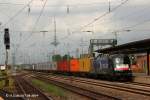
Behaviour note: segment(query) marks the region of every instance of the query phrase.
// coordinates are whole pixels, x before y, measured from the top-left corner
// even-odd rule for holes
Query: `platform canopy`
[[[150,65],[149,61],[150,57],[149,59],[150,51],[150,39],[146,39],[144,40],[136,41],[120,45],[108,48],[100,49],[95,51],[95,52],[102,53],[107,54],[105,53],[110,54],[116,54],[120,53],[125,54],[132,54],[143,53],[147,53],[147,75],[150,75]]]
[[[112,54],[119,53],[131,54],[136,53],[145,53],[149,51],[150,49],[150,39],[146,39],[144,40],[136,41],[120,45],[108,48],[100,49],[95,51],[95,52],[102,53],[108,53]]]

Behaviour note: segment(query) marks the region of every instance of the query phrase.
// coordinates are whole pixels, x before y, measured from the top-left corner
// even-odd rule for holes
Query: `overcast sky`
[[[1,43],[0,55],[1,53],[0,63],[4,63],[5,57],[4,47],[3,42],[3,31],[5,27],[10,28],[11,44],[11,49],[9,54],[10,56],[10,64],[12,61],[12,54],[15,53],[16,57],[16,63],[33,62],[44,62],[49,59],[47,58],[54,53],[54,50],[56,50],[55,54],[56,53],[64,54],[70,52],[71,55],[76,55],[76,49],[79,48],[80,53],[82,52],[81,45],[82,41],[84,42],[83,51],[86,52],[88,51],[89,41],[92,38],[100,39],[111,38],[115,38],[114,32],[117,32],[118,36],[117,35],[118,44],[122,44],[133,41],[145,39],[150,37],[150,5],[150,0],[129,0],[115,10],[100,18],[100,19],[85,27],[82,27],[95,20],[109,11],[109,0],[4,0],[0,0],[0,20],[1,24],[0,28],[1,32],[0,39],[1,37],[0,45]],[[56,21],[56,28],[57,38],[60,44],[55,48],[52,44],[54,37],[54,16]],[[126,0],[110,0],[110,10],[112,10]],[[42,10],[44,3],[45,5],[43,12],[40,17],[41,8]],[[49,31],[44,34],[39,31]],[[130,32],[126,32],[125,30],[131,30]],[[92,31],[90,32],[83,32],[85,31]],[[27,4],[31,1],[33,1],[29,4]],[[37,21],[38,17],[40,19]]]

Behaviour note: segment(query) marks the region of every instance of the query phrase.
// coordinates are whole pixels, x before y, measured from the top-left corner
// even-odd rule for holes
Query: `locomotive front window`
[[[122,64],[123,63],[123,59],[119,58],[115,58],[115,62],[113,63],[118,64]]]
[[[120,56],[115,58],[114,57],[113,63],[114,61],[114,70],[116,71],[120,71],[129,70],[129,59],[127,59],[127,56],[123,57],[124,56]]]
[[[123,56],[125,57],[116,57],[114,60],[114,64],[130,64],[130,60],[128,56]]]

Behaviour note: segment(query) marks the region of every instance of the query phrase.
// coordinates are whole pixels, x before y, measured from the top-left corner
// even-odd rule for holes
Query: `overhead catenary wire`
[[[107,2],[93,2],[89,3],[83,3],[85,4],[81,3],[73,4],[69,4],[70,7],[85,6],[89,6],[94,5],[104,4]],[[25,4],[22,3],[16,3],[8,2],[4,2],[2,3],[1,1],[0,5],[8,5],[21,6]],[[59,6],[64,7],[65,7],[65,9],[68,4],[63,4],[65,5],[48,5],[44,7],[61,7]],[[40,5],[32,5],[32,7],[40,7]]]
[[[118,8],[120,6],[115,7]],[[38,23],[38,20],[37,21],[36,23]],[[123,1],[122,5],[124,3]],[[28,3],[27,7],[29,5]],[[41,17],[37,18],[39,19]],[[125,0],[127,1],[129,0]],[[41,14],[40,13],[40,15],[41,15]],[[35,24],[35,25],[36,25],[37,24]],[[34,28],[33,27],[33,29],[34,29]],[[31,36],[30,35],[30,37],[31,37]],[[28,39],[29,39],[29,38],[28,37]],[[26,39],[25,38],[25,40],[26,40]]]
[[[102,15],[99,16],[87,24],[83,26],[81,26],[81,27],[77,32],[84,30],[83,29],[85,28],[99,20],[103,18],[107,15],[108,15],[112,12],[113,12],[119,8],[123,5],[127,3],[129,0],[126,0],[120,3],[120,4],[115,7],[110,9],[110,12],[109,10]],[[63,39],[67,39],[67,37],[71,36],[69,35],[67,36],[65,36],[60,39],[62,40]],[[77,31],[73,31],[72,34],[75,33],[77,33],[75,32]]]
[[[42,16],[45,6],[47,2],[47,0],[45,0],[44,4],[43,5],[39,15],[31,31],[31,35],[28,35],[30,36],[26,38],[22,41],[24,42],[30,39],[31,37],[32,39],[32,35],[34,34],[32,34],[34,31],[39,21],[41,16]]]
[[[133,30],[134,31],[135,30],[136,32],[136,29],[133,29],[136,27],[146,23],[150,22],[150,18],[148,19],[146,19],[136,23],[136,24],[122,28],[119,30]],[[143,31],[147,31],[146,30],[148,31],[148,29],[144,29]],[[140,29],[139,31],[141,31]]]
[[[131,26],[129,26],[122,29],[129,29],[134,28],[145,23],[146,23],[150,22],[150,19],[146,19],[144,20],[139,22]]]
[[[35,0],[30,0],[25,6],[16,13],[11,17],[10,17],[6,23],[3,23],[5,24],[1,26],[0,29],[0,30],[6,26],[6,25],[12,21],[21,13],[22,13],[22,12],[27,6],[28,8],[28,4],[29,5]]]
[[[117,6],[111,9],[109,10],[111,11],[108,11],[102,15],[99,16],[87,24],[83,26],[80,26],[82,27],[78,30],[81,30],[87,27],[92,24],[101,19],[107,15],[121,7],[121,6],[125,4],[130,0],[126,0],[122,2]]]
[[[45,1],[42,8],[39,16],[38,17],[32,30],[30,31],[24,30],[26,31],[12,31],[15,32],[28,32],[32,33],[37,32],[41,32],[39,31],[34,31],[35,28],[40,19],[41,16],[44,10],[44,8],[46,4],[47,0],[45,0]],[[27,39],[28,39],[32,37],[32,34],[28,36],[28,37],[23,40],[24,43]],[[28,7],[28,5],[31,3],[29,3],[25,6]],[[32,0],[32,1],[33,1],[34,0]]]
[[[42,16],[45,6],[47,2],[47,0],[45,0],[44,4],[43,5],[39,15],[34,25],[32,30],[34,30],[36,27],[39,21],[41,16]]]
[[[142,22],[141,21],[139,25],[142,25],[140,24],[144,22]],[[136,26],[138,26],[137,24]]]
[[[110,9],[102,15],[100,16],[99,16],[92,21],[87,24],[83,26],[81,26],[81,27],[78,31],[78,32],[92,24],[97,21],[103,18],[107,15],[121,7],[123,5],[127,3],[127,1],[128,1],[130,0],[126,0],[122,2],[117,6],[111,9]],[[65,36],[60,39],[62,40],[63,39],[67,39],[67,37],[71,36],[69,35],[67,36]],[[73,31],[72,34],[76,32],[77,31]]]
[[[137,12],[142,12],[143,13],[147,9],[147,7],[143,8],[141,10],[135,11],[134,12],[130,12],[131,13],[126,15],[127,16],[119,17],[119,21],[120,19],[127,18],[129,17],[132,16],[133,13],[135,15]],[[32,32],[32,31],[29,31],[29,30],[14,30],[13,31],[11,30],[11,32]],[[144,22],[142,21],[141,22],[137,23],[137,25],[133,25],[133,26],[131,26],[131,27],[135,27],[138,26],[138,24],[140,24],[141,23],[142,24],[142,23],[144,24],[145,23],[150,20],[150,19],[147,19]],[[46,30],[47,32],[54,32],[52,30]],[[40,30],[34,31],[33,32],[40,32]],[[109,24],[114,22],[109,22]],[[138,16],[140,18],[140,16]],[[148,30],[147,28],[146,30]],[[2,30],[1,32],[3,32]],[[144,31],[145,29],[143,30]],[[9,17],[7,16],[9,18]],[[142,31],[140,30],[140,31]],[[130,27],[130,26],[129,26]],[[136,31],[136,30],[135,30]]]
[[[135,16],[137,19],[137,17],[140,18],[142,16],[140,15],[141,16],[136,16],[136,13],[142,12],[143,13],[146,9],[147,11],[148,7],[146,7],[142,9],[137,11],[132,12],[122,17],[117,18],[117,20],[120,20],[126,18],[127,20],[127,18]],[[114,23],[113,21],[111,22],[109,22],[109,24]],[[113,18],[108,19],[111,20]],[[134,14],[134,15],[133,16],[133,14]],[[106,22],[106,21],[105,20],[105,22]],[[116,22],[116,21],[115,20],[115,22]],[[99,24],[100,24],[100,23],[99,22]]]
[[[139,22],[142,23],[144,22]]]
[[[20,10],[12,17],[7,21],[8,22],[4,24],[0,29],[4,27],[11,21],[16,17],[27,7],[29,6],[27,5],[29,5],[35,0],[32,0],[28,3]],[[44,10],[44,8],[46,4],[47,0],[45,0],[44,4],[41,10],[40,14],[37,19],[33,28],[31,31],[31,33],[36,32],[34,30],[36,26],[39,21],[42,14]],[[27,38],[23,40],[23,42],[30,38],[31,38],[32,34],[31,35],[30,34],[28,38],[27,36]]]

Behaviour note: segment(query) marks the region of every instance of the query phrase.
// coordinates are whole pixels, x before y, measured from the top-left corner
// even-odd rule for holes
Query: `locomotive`
[[[95,58],[93,62],[94,72],[94,73],[100,77],[107,78],[109,79],[110,78],[114,80],[118,79],[120,80],[124,79],[131,80],[132,78],[132,72],[130,66],[130,57],[128,55],[124,54],[116,54],[112,55],[104,54],[106,55],[101,54]]]

